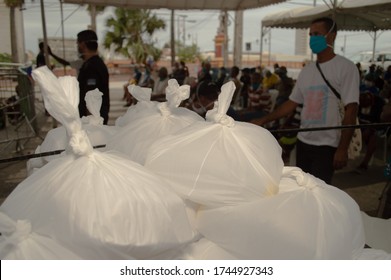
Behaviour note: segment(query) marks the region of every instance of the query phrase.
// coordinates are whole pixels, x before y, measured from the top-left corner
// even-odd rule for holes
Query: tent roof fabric
[[[144,9],[158,9],[163,8],[185,10],[195,9],[204,10],[242,10],[254,8],[258,8],[273,4],[287,1],[285,0],[64,0],[65,3],[82,4],[94,4],[104,6],[114,6]]]
[[[316,18],[325,16],[334,17],[336,21],[339,30],[352,31],[366,31],[387,30],[391,30],[391,0],[346,0],[344,1],[340,1],[334,9],[329,5],[321,5],[313,7],[302,7],[272,14],[263,18],[262,22],[262,26],[267,27],[294,28],[308,28],[311,22]]]

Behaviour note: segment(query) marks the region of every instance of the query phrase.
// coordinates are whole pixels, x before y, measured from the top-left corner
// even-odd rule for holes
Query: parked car
[[[387,67],[391,65],[391,52],[379,52],[379,53],[375,55],[375,64],[379,66],[383,67],[383,69],[387,69]]]
[[[380,66],[384,69],[386,69],[390,64],[391,66],[391,52],[387,52],[381,51],[375,53],[374,60],[373,58],[372,51],[367,51],[363,52],[360,52],[350,57],[349,59],[355,63],[360,63],[363,71],[368,71],[370,66],[370,65],[375,64],[376,66]]]

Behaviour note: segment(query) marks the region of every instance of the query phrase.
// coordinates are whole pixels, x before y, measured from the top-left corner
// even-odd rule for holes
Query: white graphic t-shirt
[[[325,82],[316,66],[315,62],[310,62],[301,72],[295,86],[290,96],[290,100],[303,105],[301,116],[301,128],[336,126],[341,125],[341,118],[339,113],[338,104],[339,100]],[[342,56],[336,55],[332,60],[320,64],[323,74],[329,82],[340,94],[344,105],[352,103],[359,103],[359,74],[355,64]],[[334,129],[330,130],[301,132],[297,136],[302,142],[313,145],[325,145],[338,147],[341,131]]]

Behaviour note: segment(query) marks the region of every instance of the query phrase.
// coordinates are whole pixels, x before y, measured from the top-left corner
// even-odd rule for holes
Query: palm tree
[[[152,14],[150,10],[142,9],[133,9],[117,8],[115,11],[115,16],[108,19],[106,25],[109,29],[104,38],[104,46],[109,49],[112,44],[115,48],[115,51],[133,59],[137,63],[145,63],[148,56],[152,56],[155,61],[159,59],[161,54],[161,50],[155,47],[152,38],[154,32],[160,29],[165,29],[166,25],[163,20]]]
[[[10,30],[11,40],[12,60],[14,63],[19,62],[19,57],[17,43],[17,37],[15,17],[15,10],[16,8],[20,8],[24,4],[24,0],[4,0],[6,6],[10,8]]]

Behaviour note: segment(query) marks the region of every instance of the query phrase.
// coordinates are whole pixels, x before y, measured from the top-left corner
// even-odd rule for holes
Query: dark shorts
[[[320,146],[310,145],[302,142],[298,139],[296,149],[296,166],[302,169],[303,171],[311,174],[326,182],[327,184],[331,184],[332,177],[334,173],[333,160],[334,162],[334,155],[336,151],[336,147],[326,146]]]

